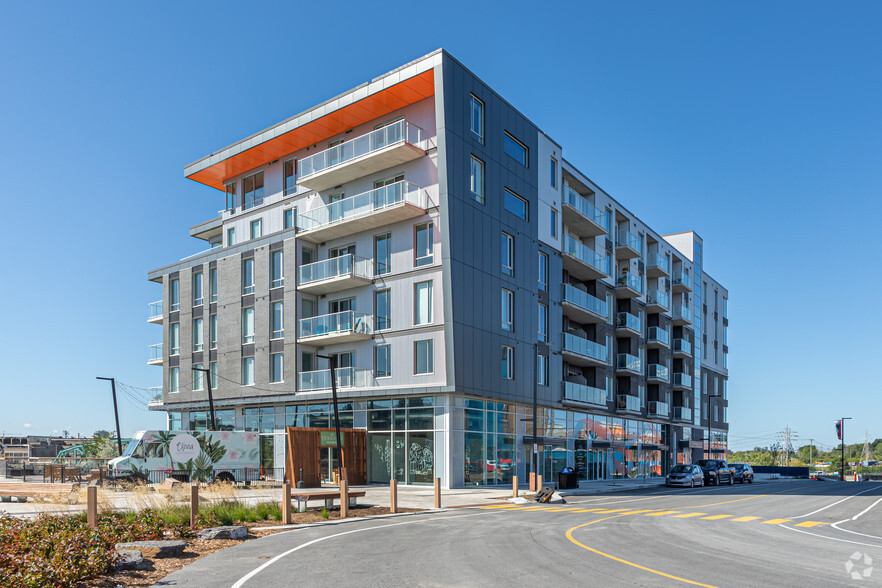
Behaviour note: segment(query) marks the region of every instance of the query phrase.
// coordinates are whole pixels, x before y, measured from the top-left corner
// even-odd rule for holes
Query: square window
[[[484,134],[484,103],[479,99],[473,95],[470,95],[470,128],[472,132],[479,140],[483,140]]]
[[[503,330],[508,331],[513,331],[513,313],[514,293],[506,289],[501,289],[501,325]]]
[[[522,143],[506,132],[504,135],[504,150],[507,155],[519,163],[528,168],[528,148]]]
[[[434,243],[433,234],[433,224],[432,222],[415,226],[414,245],[414,254],[415,258],[414,263],[415,267],[419,267],[432,264],[433,262],[433,247]]]
[[[378,378],[391,377],[391,346],[387,344],[375,347],[374,354],[375,377]]]
[[[485,166],[484,162],[472,155],[470,159],[470,185],[471,197],[479,203],[484,204],[485,200]]]
[[[513,379],[513,348],[508,346],[502,345],[501,368],[501,377],[504,379]]]
[[[241,366],[241,385],[254,385],[254,357],[247,357],[242,359]]]
[[[414,325],[430,324],[432,322],[433,308],[433,285],[432,281],[428,281],[418,283],[414,285]]]
[[[415,356],[414,365],[414,374],[428,374],[433,373],[433,340],[414,341],[414,352]]]
[[[529,203],[524,199],[508,189],[505,189],[505,209],[511,213],[526,221],[529,221]]]
[[[501,263],[502,269],[502,273],[509,276],[513,276],[514,272],[514,238],[503,231],[501,241],[501,254],[502,258]]]
[[[251,221],[250,226],[250,239],[259,239],[262,235],[262,223],[261,218],[257,220]]]
[[[270,355],[270,383],[280,383],[284,381],[284,353],[275,353]]]

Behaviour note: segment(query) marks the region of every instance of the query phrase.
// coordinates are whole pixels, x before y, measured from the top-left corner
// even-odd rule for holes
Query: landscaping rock
[[[141,570],[149,567],[149,562],[145,561],[141,552],[141,551],[130,549],[120,549],[116,551],[116,561],[114,565],[116,571],[131,570]]]
[[[209,540],[222,539],[226,540],[233,539],[241,539],[247,537],[247,528],[243,526],[222,526],[202,530],[198,534],[198,538]]]
[[[522,497],[518,497],[514,498],[515,497],[508,499],[508,501],[514,504],[531,504],[533,501],[527,499]]]
[[[181,485],[181,483],[179,480],[169,477],[168,477],[160,483],[159,487],[166,489],[171,489]]]
[[[158,558],[179,557],[187,545],[186,542],[177,540],[160,540],[156,541],[138,541],[116,544],[116,550],[138,550],[145,556],[153,558]]]

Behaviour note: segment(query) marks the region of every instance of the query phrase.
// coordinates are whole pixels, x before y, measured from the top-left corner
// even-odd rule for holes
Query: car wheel
[[[691,488],[694,488],[695,486],[695,480],[693,477],[691,480]]]
[[[730,475],[729,478],[729,484],[730,486],[734,484],[734,475]]]
[[[751,477],[749,478],[748,479],[748,483],[752,484],[753,482],[753,478]]]

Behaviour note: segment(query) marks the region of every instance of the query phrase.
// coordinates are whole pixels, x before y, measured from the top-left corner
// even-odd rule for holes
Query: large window
[[[485,166],[484,162],[472,155],[470,161],[470,185],[471,197],[482,204],[485,202],[485,183],[484,176]]]
[[[514,296],[513,292],[503,288],[501,291],[501,325],[503,330],[508,331],[513,331],[513,306]]]
[[[225,185],[226,199],[226,210],[230,212],[234,212],[238,206],[238,202],[236,192],[236,184],[237,183],[233,182]]]
[[[192,327],[192,348],[193,352],[199,352],[203,351],[203,318],[197,318],[193,320]]]
[[[252,294],[254,291],[254,262],[253,258],[249,258],[242,261],[242,294]]]
[[[262,204],[264,183],[264,176],[262,171],[243,178],[244,209],[248,209],[258,205]]]
[[[504,135],[504,150],[506,154],[519,163],[525,166],[528,166],[528,148],[522,143],[506,132]]]
[[[217,268],[209,268],[209,302],[213,303],[217,302],[218,285],[217,280]]]
[[[374,306],[375,310],[375,330],[391,329],[391,293],[389,289],[375,291],[375,302]]]
[[[262,219],[258,219],[250,222],[250,239],[259,239],[262,235]]]
[[[283,302],[280,301],[271,303],[271,339],[280,339],[284,337],[284,323]]]
[[[375,377],[378,378],[391,377],[391,347],[388,343],[384,345],[378,345],[374,350],[374,357]]]
[[[241,362],[241,385],[254,385],[254,357],[244,357]]]
[[[254,307],[249,307],[242,309],[242,344],[247,344],[254,343]]]
[[[433,224],[432,222],[415,226],[414,253],[415,259],[413,264],[417,267],[433,264]]]
[[[433,363],[433,340],[429,339],[430,340],[414,341],[414,374],[428,374],[433,373],[434,368]]]
[[[198,272],[193,274],[192,286],[193,294],[193,306],[199,306],[203,304],[203,276],[202,272]]]
[[[384,275],[392,272],[391,263],[391,233],[385,233],[374,237],[374,263],[375,275]]]
[[[169,288],[170,312],[178,311],[180,308],[180,298],[179,279],[172,279],[169,284]]]
[[[200,371],[203,369],[203,364],[197,363],[192,366],[192,390],[195,391],[203,390],[204,386],[204,372]]]
[[[513,347],[502,345],[501,364],[501,377],[504,379],[513,379],[513,357],[514,351]]]
[[[538,287],[540,290],[547,291],[548,287],[548,258],[547,254],[539,252],[538,256],[539,268],[538,283]]]
[[[515,254],[514,245],[514,238],[510,235],[503,232],[501,235],[501,261],[502,273],[506,275],[513,276],[514,274],[514,258]]]
[[[529,205],[527,201],[510,190],[506,188],[505,193],[505,200],[504,205],[506,210],[524,220],[529,221]]]
[[[180,355],[180,323],[170,323],[169,338],[169,355]]]
[[[296,159],[291,159],[284,162],[283,169],[284,195],[292,194],[296,192]]]
[[[217,349],[218,343],[218,316],[215,314],[209,316],[209,349]]]
[[[539,302],[538,307],[538,340],[543,342],[548,340],[547,323],[548,325],[548,306]]]
[[[280,383],[284,381],[284,353],[275,353],[270,355],[270,383]]]
[[[283,255],[283,251],[279,250],[277,251],[273,251],[270,256],[271,268],[270,266],[271,274],[271,288],[275,288],[284,286],[284,274]]]
[[[432,280],[415,284],[414,309],[414,324],[419,325],[430,324],[432,320],[433,287]]]
[[[174,393],[179,392],[179,367],[173,367],[169,369],[169,392]]]
[[[470,130],[475,134],[478,139],[483,140],[484,134],[484,103],[473,95],[470,95]]]

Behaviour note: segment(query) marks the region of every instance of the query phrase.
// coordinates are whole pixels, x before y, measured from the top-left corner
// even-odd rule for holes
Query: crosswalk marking
[[[660,516],[679,513],[681,511],[669,510],[668,511],[652,512],[645,514],[645,516]]]
[[[771,519],[767,521],[765,521],[761,524],[779,524],[784,522],[788,522],[790,519],[783,518],[780,518],[776,519]]]
[[[675,515],[674,518],[690,518],[705,515],[708,513],[687,513],[689,514]]]
[[[761,518],[762,517],[752,516],[746,516],[737,518],[734,519],[730,519],[734,522],[740,522],[756,520]]]
[[[734,515],[722,514],[724,515],[715,515],[704,517],[701,518],[704,520],[717,520],[730,517]]]
[[[799,523],[794,526],[799,527],[811,527],[829,524],[824,522],[808,521],[804,521],[806,522]]]

